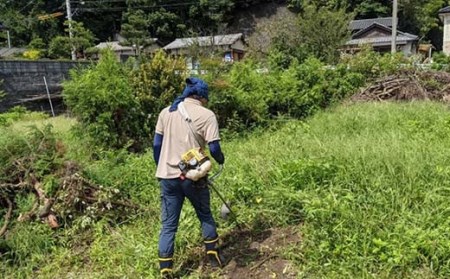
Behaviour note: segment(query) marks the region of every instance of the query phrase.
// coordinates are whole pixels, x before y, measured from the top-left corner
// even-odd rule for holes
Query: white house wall
[[[408,42],[407,44],[401,47],[401,51],[406,55],[408,56],[416,53],[414,46],[415,45],[411,42]]]
[[[243,42],[241,41],[243,40],[239,40],[237,41],[231,45],[231,48],[234,49],[238,50],[243,51],[245,50],[245,46]]]
[[[448,55],[450,55],[450,14],[445,14],[443,15],[444,19],[444,23],[443,46],[443,52]]]

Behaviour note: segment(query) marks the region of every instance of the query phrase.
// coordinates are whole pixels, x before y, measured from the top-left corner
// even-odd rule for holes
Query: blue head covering
[[[198,78],[191,77],[186,79],[186,86],[182,94],[182,95],[177,97],[172,104],[169,109],[170,112],[176,111],[179,103],[183,101],[187,97],[194,95],[204,98],[209,101],[208,94],[208,87],[207,83],[202,80]]]

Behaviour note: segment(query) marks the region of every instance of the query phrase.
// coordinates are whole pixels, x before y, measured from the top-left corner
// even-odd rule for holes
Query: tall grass
[[[450,273],[450,112],[445,105],[426,102],[408,103],[375,103],[344,105],[317,114],[306,121],[286,121],[258,131],[245,138],[236,138],[222,143],[226,156],[225,171],[216,181],[216,186],[226,198],[231,200],[239,222],[253,230],[260,230],[272,226],[295,226],[303,234],[302,246],[286,248],[285,256],[296,264],[300,277],[311,278],[449,278]],[[154,176],[154,167],[150,149],[146,154],[137,156],[122,152],[96,151],[97,160],[93,161],[91,156],[82,157],[89,152],[69,151],[71,158],[85,158],[85,175],[97,183],[119,189],[122,194],[148,210],[133,216],[127,216],[121,224],[113,224],[105,220],[81,225],[82,220],[71,227],[56,231],[50,240],[43,237],[45,230],[39,229],[39,241],[30,246],[34,261],[15,263],[9,262],[0,269],[9,278],[45,278],[63,278],[70,275],[79,278],[157,278],[157,244],[159,229],[159,187]],[[185,203],[176,242],[176,268],[191,259],[202,246],[199,225],[191,206]],[[213,193],[212,207],[219,225],[220,234],[232,232],[236,224],[219,220],[218,212],[221,202]],[[6,241],[9,247],[19,247],[22,252],[29,238],[21,234],[8,234]],[[185,278],[197,278],[201,276],[196,270]],[[73,149],[84,149],[84,145],[73,143]],[[65,134],[64,139],[70,143],[73,139]],[[28,255],[21,252],[21,260]]]
[[[296,218],[304,221],[302,228],[304,242],[297,252],[302,255],[299,263],[305,277],[342,278],[354,278],[379,277],[383,278],[434,277],[446,278],[450,276],[450,195],[449,168],[450,158],[450,114],[446,106],[430,103],[387,104],[365,104],[338,107],[331,112],[320,113],[305,123],[291,122],[278,132],[266,135],[241,146],[238,153],[250,158],[258,177],[268,176],[265,180],[251,182],[255,193],[267,201],[257,205],[263,215],[268,214],[267,210],[278,209],[271,220],[287,223]],[[255,158],[263,159],[256,162]]]

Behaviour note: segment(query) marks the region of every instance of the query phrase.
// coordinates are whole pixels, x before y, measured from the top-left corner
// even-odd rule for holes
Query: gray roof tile
[[[164,47],[165,50],[184,48],[188,47],[193,44],[197,43],[201,46],[210,46],[214,45],[218,46],[223,45],[230,45],[242,38],[243,34],[241,32],[236,34],[221,35],[211,36],[198,37],[188,38],[179,38]]]
[[[377,18],[358,20],[353,20],[351,21],[349,26],[352,31],[357,31],[363,29],[364,29],[370,26],[374,23],[378,23],[385,26],[390,27],[392,26],[392,17],[385,17],[383,18]]]
[[[450,6],[446,6],[448,7],[441,8],[438,12],[438,14],[445,13],[450,13]]]

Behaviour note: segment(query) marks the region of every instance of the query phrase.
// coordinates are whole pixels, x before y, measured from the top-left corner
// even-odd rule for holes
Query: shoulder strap
[[[193,135],[199,146],[199,147],[203,146],[201,144],[201,141],[198,136],[195,132],[192,126],[192,120],[187,112],[186,108],[184,106],[183,102],[182,102],[178,104],[178,110],[182,116],[184,121],[186,122],[190,130]]]

